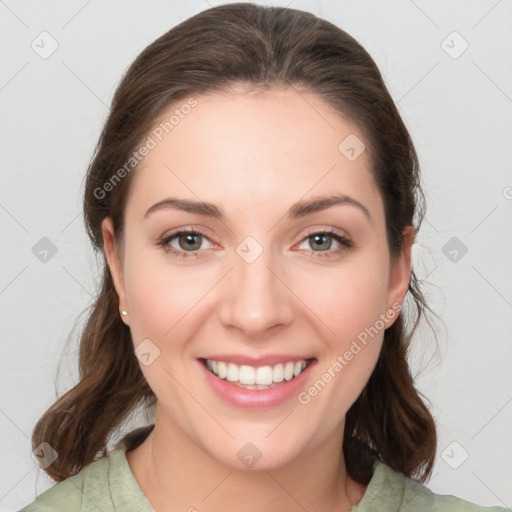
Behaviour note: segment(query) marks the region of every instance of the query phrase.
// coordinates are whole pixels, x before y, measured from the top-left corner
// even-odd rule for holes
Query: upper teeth
[[[265,366],[256,368],[248,365],[240,365],[207,359],[206,362],[207,368],[214,373],[221,379],[226,379],[231,382],[237,382],[248,385],[270,385],[273,383],[281,383],[284,379],[288,381],[301,374],[307,364],[306,360],[294,362],[280,363],[273,366]]]

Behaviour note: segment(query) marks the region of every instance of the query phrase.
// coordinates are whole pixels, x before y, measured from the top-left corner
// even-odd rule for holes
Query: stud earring
[[[123,310],[121,312],[122,316],[126,316],[128,314],[127,311]]]

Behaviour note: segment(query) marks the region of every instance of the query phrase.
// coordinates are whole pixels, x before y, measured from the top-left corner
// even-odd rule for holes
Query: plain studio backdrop
[[[437,322],[439,351],[436,357],[433,333],[424,328],[416,338],[411,363],[418,387],[432,404],[440,438],[435,469],[427,486],[437,493],[452,494],[482,505],[512,506],[512,372],[512,286],[512,66],[512,1],[497,1],[325,1],[289,0],[272,4],[307,10],[336,24],[356,38],[374,57],[415,143],[419,155],[427,201],[427,214],[414,251],[414,263],[431,305],[442,320]],[[81,208],[84,175],[105,118],[114,90],[126,68],[146,45],[184,19],[220,2],[211,0],[175,1],[106,1],[92,0],[48,2],[0,0],[0,84],[2,185],[0,189],[0,220],[2,232],[2,254],[0,280],[1,325],[0,478],[0,511],[16,511],[52,484],[32,457],[30,437],[35,422],[59,394],[76,381],[76,335],[68,345],[67,338],[80,312],[90,303],[97,282],[98,265],[83,228]]]

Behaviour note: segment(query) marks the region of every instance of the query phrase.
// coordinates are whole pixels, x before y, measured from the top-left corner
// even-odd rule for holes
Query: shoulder
[[[143,512],[154,512],[138,485],[126,459],[126,444],[122,441],[109,455],[85,467],[76,475],[58,483],[37,497],[35,501],[24,508],[19,512],[113,512],[118,510]]]
[[[509,510],[498,506],[488,507],[481,506],[463,499],[450,495],[444,495],[436,494],[422,484],[397,474],[400,477],[404,480],[404,485],[403,502],[399,511],[407,512],[411,511],[423,510],[431,512],[500,512]]]
[[[374,510],[400,512],[502,512],[510,509],[499,507],[483,507],[451,495],[442,495],[436,494],[422,484],[406,477],[380,462],[376,462],[373,476],[362,500],[351,511],[356,512],[363,512]]]
[[[108,483],[111,460],[111,456],[103,458],[85,467],[76,475],[58,483],[37,497],[33,503],[24,508],[19,512],[38,512],[83,511],[96,508],[104,512],[109,512],[114,510],[112,502],[109,498]]]

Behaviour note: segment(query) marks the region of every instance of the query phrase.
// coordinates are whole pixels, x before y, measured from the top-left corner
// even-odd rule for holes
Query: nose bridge
[[[221,309],[221,320],[224,325],[237,327],[248,335],[253,336],[260,334],[274,326],[286,324],[291,321],[293,312],[289,294],[286,287],[277,276],[279,272],[274,269],[275,264],[272,260],[270,251],[263,251],[253,260],[255,248],[248,240],[248,245],[240,244],[233,260],[233,269],[226,284],[227,290]],[[252,250],[252,257],[248,257]]]

